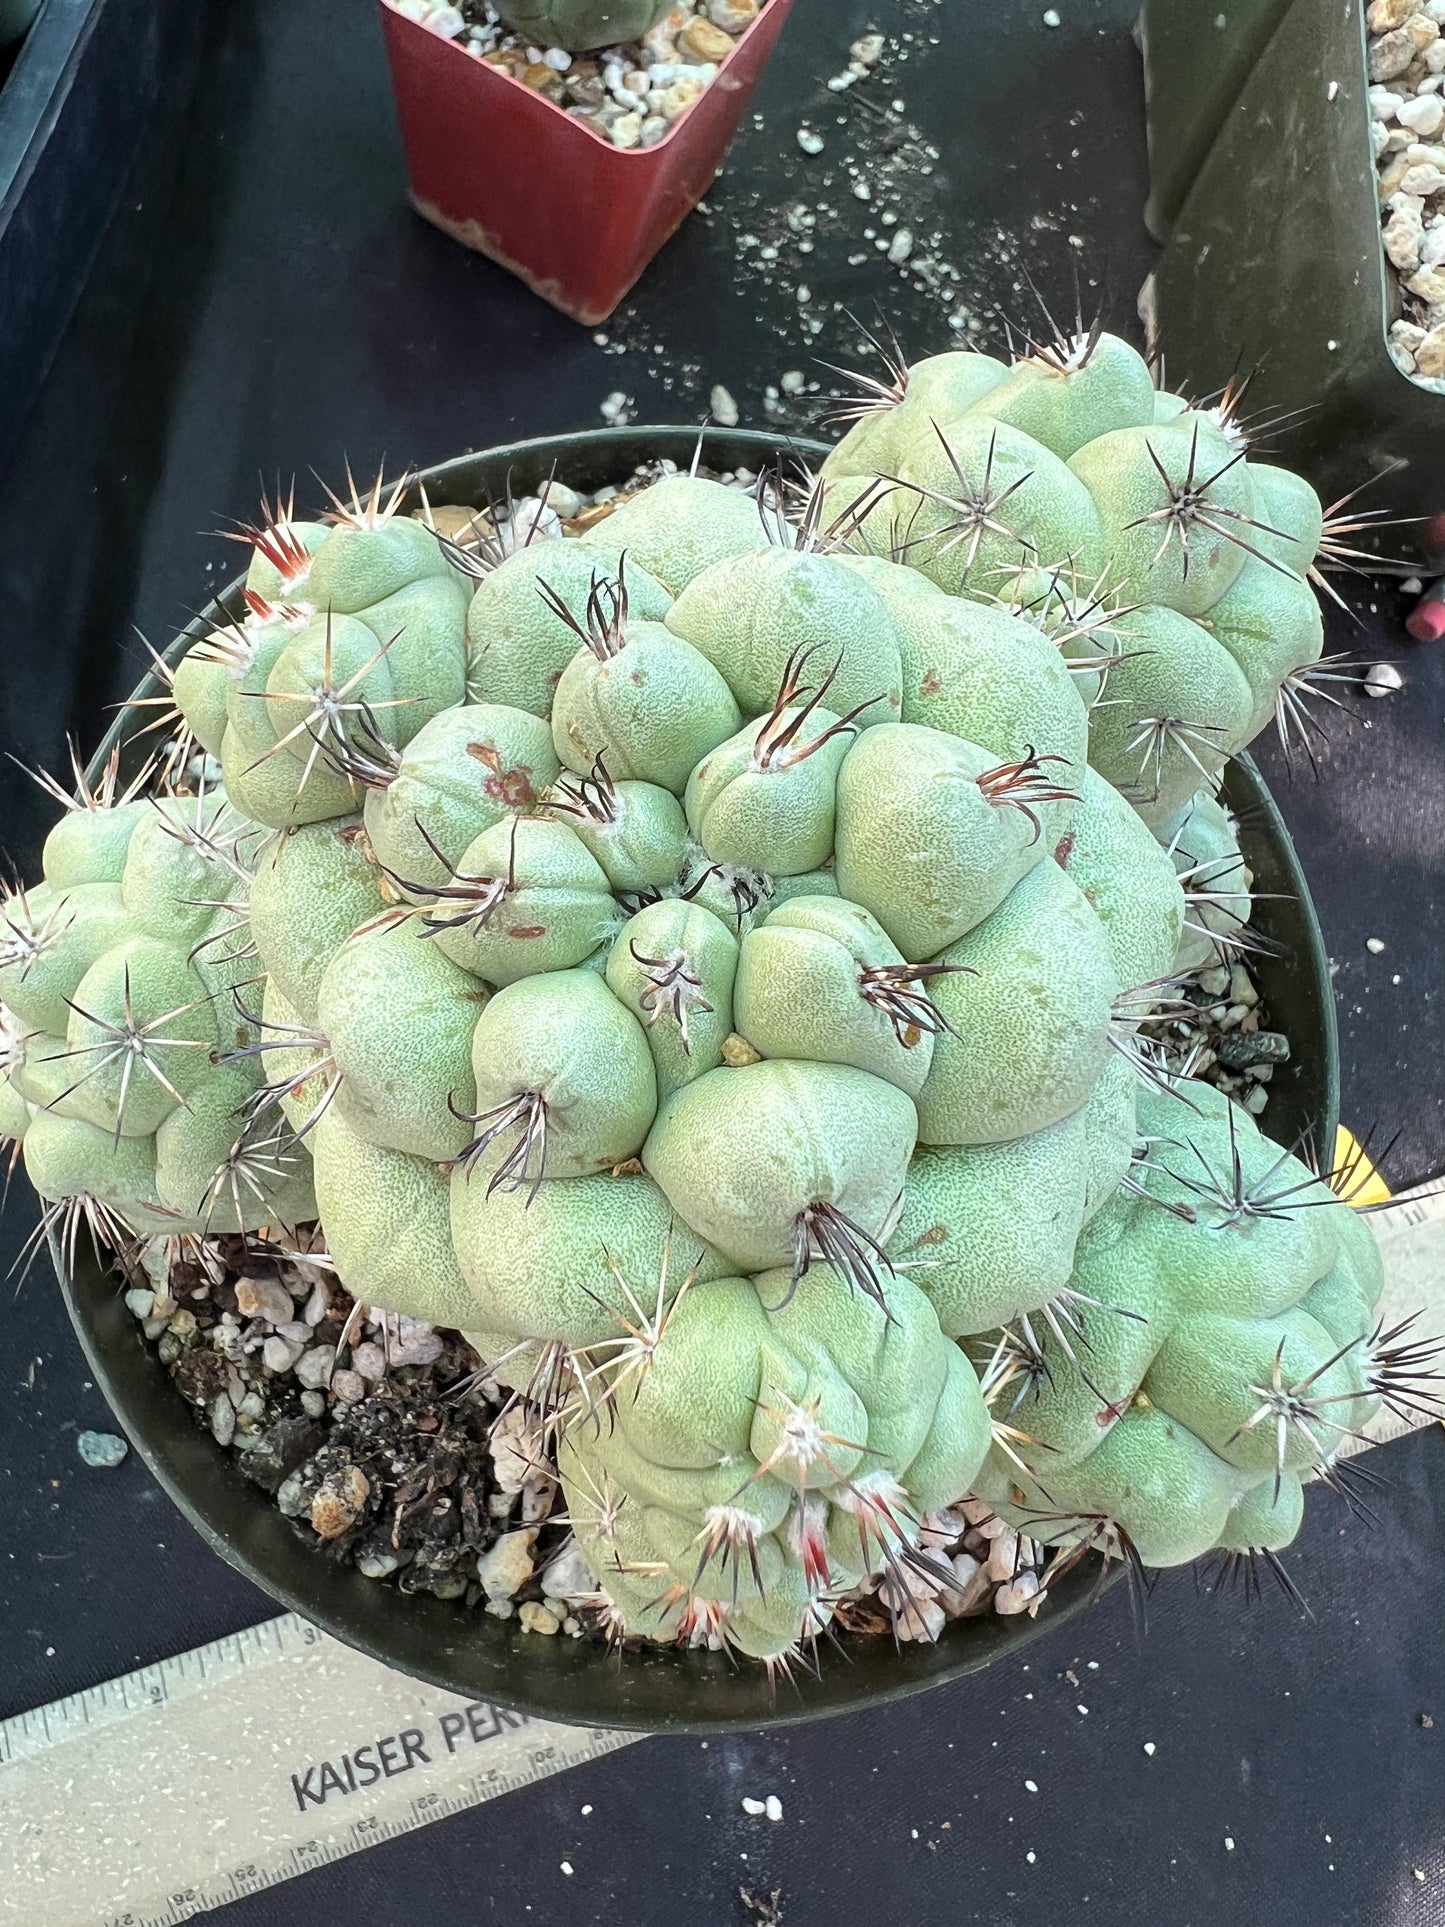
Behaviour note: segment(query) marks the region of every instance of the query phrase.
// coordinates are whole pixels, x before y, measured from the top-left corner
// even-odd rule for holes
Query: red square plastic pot
[[[469,55],[461,45],[431,32],[379,0],[414,204],[425,219],[511,270],[547,301],[588,325],[604,320],[711,185],[793,1],[769,0],[702,95],[686,109],[664,139],[649,149],[623,150],[501,69]]]

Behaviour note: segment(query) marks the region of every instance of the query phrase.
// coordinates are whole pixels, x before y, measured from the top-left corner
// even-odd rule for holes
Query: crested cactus
[[[43,1196],[113,1241],[319,1219],[340,1278],[360,1301],[466,1331],[495,1374],[548,1412],[572,1526],[617,1632],[738,1650],[784,1670],[864,1579],[918,1563],[927,1514],[975,1490],[1036,1538],[1171,1564],[1215,1550],[1276,1552],[1298,1526],[1302,1478],[1335,1477],[1338,1447],[1380,1399],[1417,1397],[1418,1350],[1371,1326],[1379,1275],[1359,1221],[1209,1086],[1175,1083],[1152,1040],[1190,973],[1255,947],[1248,870],[1217,777],[1319,653],[1308,590],[1322,523],[1307,485],[1246,460],[1237,422],[1159,397],[1134,351],[1105,336],[1003,363],[945,354],[879,382],[803,510],[687,474],[632,493],[581,537],[494,514],[453,543],[377,487],[314,526],[268,511],[235,620],[191,647],[170,678],[183,752],[163,793],[84,786],[46,846],[44,881],[8,899],[0,958],[0,1117]],[[548,44],[589,11],[526,7]]]

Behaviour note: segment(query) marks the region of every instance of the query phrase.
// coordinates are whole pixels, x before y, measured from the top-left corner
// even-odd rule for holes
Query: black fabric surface
[[[4,748],[56,765],[67,729],[88,747],[143,665],[135,628],[162,641],[237,559],[209,530],[254,511],[260,478],[295,473],[307,508],[350,457],[358,475],[525,435],[592,425],[609,390],[633,395],[638,420],[700,420],[712,382],[726,382],[749,422],[781,371],[840,354],[853,331],[835,316],[814,343],[797,335],[797,274],[770,287],[738,267],[738,235],[762,229],[781,200],[818,198],[794,130],[857,110],[822,87],[867,26],[915,35],[891,84],[941,158],[926,202],[972,307],[1034,319],[1025,273],[1069,311],[1076,291],[1134,335],[1133,295],[1149,265],[1139,73],[1126,0],[1061,0],[1056,31],[1033,0],[801,0],[724,178],[606,333],[632,345],[620,357],[408,213],[376,22],[364,0],[211,0],[209,56],[196,99],[167,102],[12,466],[0,479],[0,695]],[[1438,1605],[1445,1531],[1445,1435],[1439,1429],[1377,1454],[1379,1525],[1365,1530],[1319,1493],[1290,1564],[1315,1618],[1279,1598],[1198,1598],[1186,1575],[1160,1585],[1139,1638],[1122,1587],[1023,1661],[890,1711],[772,1737],[656,1741],[221,1911],[229,1927],[415,1918],[675,1926],[746,1921],[738,1890],[782,1891],[785,1927],[855,1919],[919,1922],[1358,1923],[1445,1922],[1445,1646]],[[1388,1170],[1399,1185],[1445,1166],[1443,650],[1408,645],[1392,588],[1369,585],[1357,621],[1331,619],[1333,648],[1402,662],[1406,688],[1336,727],[1322,778],[1284,781],[1273,749],[1262,753],[1311,875],[1339,977],[1346,1119],[1400,1134]],[[5,1302],[0,1377],[0,1714],[15,1712],[267,1616],[275,1608],[204,1550],[133,1458],[117,1471],[90,1471],[76,1456],[76,1431],[109,1423],[41,1264]],[[892,319],[915,354],[944,344],[943,313],[874,258],[854,267],[822,242],[807,264],[815,314],[834,300]],[[33,870],[50,807],[10,764],[0,775],[2,841],[21,870]],[[35,1219],[19,1181],[0,1227],[0,1263],[9,1263]],[[739,1799],[774,1792],[785,1804],[782,1824],[744,1818]]]

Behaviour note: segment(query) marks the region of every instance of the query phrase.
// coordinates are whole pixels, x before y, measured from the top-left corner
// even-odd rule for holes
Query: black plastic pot
[[[1236,103],[1244,83],[1291,4],[1291,0],[1222,0],[1215,6],[1204,0],[1145,0],[1136,31],[1144,62],[1148,115],[1150,194],[1145,211],[1146,225],[1157,240],[1165,241],[1215,138]]]
[[[986,1617],[959,1622],[934,1646],[845,1636],[843,1655],[826,1648],[822,1671],[773,1696],[760,1667],[734,1667],[724,1656],[656,1649],[614,1657],[598,1643],[524,1634],[515,1625],[431,1596],[408,1596],[330,1561],[309,1532],[287,1520],[197,1425],[125,1307],[118,1278],[83,1246],[71,1274],[53,1250],[68,1308],[94,1374],[125,1430],[163,1488],[215,1551],[271,1596],[345,1642],[407,1673],[448,1689],[564,1722],[652,1730],[752,1729],[814,1719],[908,1696],[1011,1656],[1087,1605],[1098,1583],[1097,1563],[1083,1566],[1058,1587],[1037,1619]],[[1258,774],[1246,759],[1231,769],[1226,795],[1246,825],[1245,845],[1261,891],[1260,923],[1282,948],[1255,971],[1276,1020],[1290,1032],[1295,1054],[1271,1084],[1270,1127],[1287,1142],[1303,1135],[1332,1148],[1337,1108],[1337,1045],[1328,965],[1315,915],[1288,834]],[[644,460],[666,456],[686,466],[698,439],[692,428],[607,430],[535,441],[451,461],[418,477],[432,504],[477,504],[509,486],[524,494],[550,474],[583,491],[624,479]],[[786,449],[765,433],[708,431],[703,459],[719,469],[761,465]],[[172,659],[210,624],[199,620],[171,646]],[[240,607],[235,584],[220,599],[228,609]],[[804,456],[823,450],[790,442]]]
[[[1152,151],[1160,155],[1155,212],[1179,201],[1170,239],[1141,302],[1152,344],[1163,354],[1169,381],[1197,395],[1220,388],[1234,375],[1250,374],[1246,413],[1288,418],[1267,439],[1280,460],[1306,474],[1328,503],[1369,481],[1358,507],[1417,521],[1360,538],[1359,546],[1424,567],[1445,566],[1445,396],[1425,390],[1397,368],[1387,349],[1387,326],[1399,313],[1399,296],[1381,244],[1377,179],[1369,132],[1364,0],[1295,0],[1239,79],[1238,90],[1183,196],[1173,169],[1171,119],[1184,101],[1202,102],[1207,20],[1219,13],[1263,24],[1262,0],[1150,0],[1145,19]],[[1212,105],[1194,124],[1201,134],[1222,103],[1214,87]]]
[[[4,460],[73,311],[152,114],[184,104],[195,75],[207,10],[195,0],[45,0],[0,91],[0,463]],[[23,8],[0,0],[0,33],[23,22]]]

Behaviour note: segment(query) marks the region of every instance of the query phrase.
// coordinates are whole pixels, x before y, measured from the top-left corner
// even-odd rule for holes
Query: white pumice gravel
[[[1445,253],[1445,36],[1445,8],[1436,0],[1372,0],[1367,9],[1369,76],[1367,99],[1379,184],[1383,248],[1401,290],[1401,312],[1388,329],[1388,351],[1401,371],[1432,392],[1445,393]]]
[[[583,120],[622,150],[655,145],[716,79],[741,34],[754,22],[767,0],[677,0],[663,21],[640,40],[575,54],[556,48],[538,47],[500,21],[486,0],[388,0],[395,10],[456,45],[469,56],[501,70],[546,99],[571,118]]]
[[[1403,677],[1393,663],[1383,662],[1370,667],[1363,681],[1363,689],[1367,695],[1378,699],[1388,696],[1403,687]]]

